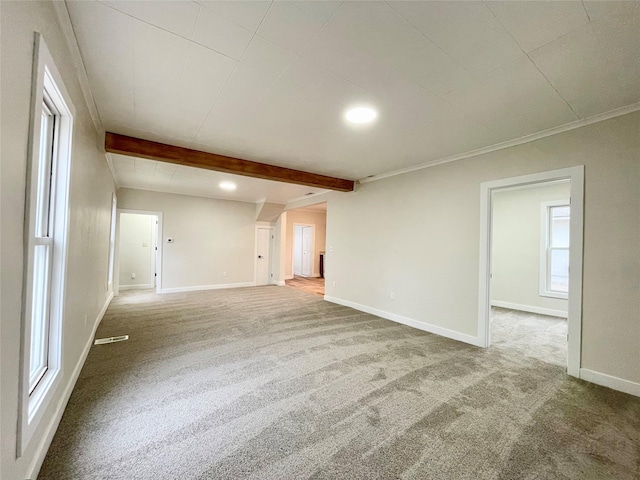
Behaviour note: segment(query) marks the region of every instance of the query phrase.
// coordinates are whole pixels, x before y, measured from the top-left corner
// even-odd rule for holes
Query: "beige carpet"
[[[261,287],[166,295],[128,292],[112,301],[97,336],[131,335],[128,342],[93,347],[38,478],[55,480],[132,479],[507,479],[638,479],[640,468],[640,399],[567,377],[557,363],[539,360],[516,344],[502,347],[502,340],[486,351],[322,301],[319,297],[286,287]]]

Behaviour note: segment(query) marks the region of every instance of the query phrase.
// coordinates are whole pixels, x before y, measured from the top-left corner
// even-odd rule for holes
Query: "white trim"
[[[107,298],[104,305],[98,314],[94,323],[91,334],[76,365],[57,405],[49,423],[46,427],[42,439],[36,448],[33,459],[27,469],[27,479],[36,479],[58,427],[65,409],[90,350],[93,343],[96,332],[114,296],[111,292]]]
[[[491,302],[491,306],[527,312],[550,316],[558,317],[563,318],[567,318],[567,311],[532,306],[500,301],[492,300]]]
[[[639,397],[640,397],[640,383],[635,382],[587,369],[581,367],[580,372],[580,378],[586,381]]]
[[[121,285],[119,286],[119,290],[123,291],[124,290],[137,290],[150,289],[154,289],[154,285],[150,284],[141,284],[139,285]]]
[[[325,295],[324,300],[351,308],[402,324],[438,335],[472,345],[477,346],[482,346],[480,338],[458,332],[425,322],[413,319],[389,312],[388,312],[331,296]]]
[[[281,280],[279,280],[275,282],[275,285],[280,286],[284,286],[286,285],[285,281]]]
[[[568,351],[567,374],[578,377],[580,373],[581,357],[583,243],[584,165],[482,183],[480,197],[480,230],[478,314],[478,336],[483,347],[490,346],[490,297],[491,241],[490,236],[492,223],[491,212],[491,196],[492,191],[508,187],[533,184],[564,179],[570,179],[571,216],[570,223],[570,269],[568,315]]]
[[[158,292],[159,294],[172,293],[186,292],[199,291],[209,290],[226,289],[237,288],[252,287],[256,286],[255,282],[243,282],[239,283],[227,284],[203,285],[181,287],[165,288]]]
[[[294,279],[294,276],[292,275],[290,276],[285,276],[285,280],[290,280]]]
[[[364,184],[440,165],[481,155],[527,143],[607,120],[634,112],[640,110],[640,102],[589,117],[518,138],[470,151],[408,167],[373,176],[360,179],[359,183]]]
[[[116,236],[116,262],[117,268],[113,278],[117,280],[117,288],[115,288],[115,294],[118,295],[120,289],[127,290],[127,286],[121,287],[119,283],[120,265],[120,213],[133,214],[137,214],[155,216],[157,220],[155,239],[157,250],[155,253],[155,272],[156,276],[154,281],[155,285],[156,293],[161,293],[162,287],[163,244],[164,240],[163,233],[163,212],[159,211],[152,211],[132,209],[117,209]],[[140,288],[153,288],[153,286],[140,286]]]

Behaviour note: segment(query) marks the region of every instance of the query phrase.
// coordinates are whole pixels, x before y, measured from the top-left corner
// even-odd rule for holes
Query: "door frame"
[[[267,286],[275,283],[273,272],[274,244],[274,227],[261,225],[255,225],[255,236],[254,259],[254,274],[253,285],[258,286],[257,282],[258,280],[257,276],[258,266],[258,230],[261,229],[269,230],[269,244],[268,251],[269,249],[268,270],[268,279]]]
[[[572,376],[579,377],[581,362],[582,296],[583,242],[584,206],[584,165],[480,183],[480,244],[479,267],[478,324],[478,340],[480,346],[488,348],[491,342],[490,313],[490,297],[492,210],[492,192],[515,187],[522,187],[561,180],[570,180],[571,217],[570,222],[570,259],[568,317],[568,338],[567,373]]]
[[[156,242],[157,250],[155,254],[155,289],[156,293],[162,293],[162,273],[163,243],[163,213],[158,211],[153,211],[130,209],[118,209],[116,221],[116,237],[114,271],[114,296],[119,295],[120,286],[119,284],[120,262],[120,217],[121,213],[132,214],[137,214],[154,216],[157,218],[156,235]]]
[[[295,244],[296,238],[295,231],[296,227],[310,227],[312,230],[312,245],[311,249],[312,253],[311,272],[309,278],[313,278],[316,277],[315,266],[315,260],[314,256],[315,252],[316,234],[316,225],[308,223],[293,223],[292,240],[292,249],[291,253],[292,257],[291,272],[292,279],[295,275]]]

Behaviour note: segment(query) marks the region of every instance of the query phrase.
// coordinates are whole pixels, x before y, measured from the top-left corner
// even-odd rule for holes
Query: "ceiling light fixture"
[[[227,191],[232,191],[236,190],[237,187],[235,183],[228,181],[224,181],[219,184],[219,186],[220,188]]]
[[[345,113],[345,119],[351,123],[360,124],[367,123],[371,122],[377,118],[377,112],[373,108],[369,107],[356,107],[348,109]]]

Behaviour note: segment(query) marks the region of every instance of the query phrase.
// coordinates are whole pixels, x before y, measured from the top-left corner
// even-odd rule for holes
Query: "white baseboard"
[[[96,318],[93,326],[91,335],[88,340],[84,348],[80,358],[73,371],[70,378],[56,407],[54,414],[46,428],[46,432],[36,450],[36,454],[28,470],[28,479],[36,479],[58,427],[65,409],[77,380],[91,348],[97,329],[101,322],[108,307],[114,296],[112,291],[108,296],[103,307]]]
[[[567,318],[568,314],[567,311],[524,305],[507,302],[500,301],[496,301],[492,300],[490,305],[492,306],[528,312],[544,315],[565,318]]]
[[[353,302],[325,295],[324,298],[327,301],[345,306],[393,321],[415,328],[442,336],[476,346],[483,346],[479,338],[435,325],[413,319],[399,315],[363,305]]]
[[[143,284],[139,285],[121,285],[119,286],[119,290],[126,290],[145,289],[151,289],[155,288],[153,285],[149,284]]]
[[[632,395],[640,397],[640,383],[634,382],[598,372],[583,368],[580,368],[580,378],[586,381],[590,382],[616,390]]]
[[[290,276],[285,276],[285,280],[290,280],[294,279],[294,276],[292,275]]]
[[[285,286],[286,284],[284,280],[279,280],[275,282],[275,285],[280,286]]]
[[[206,290],[225,289],[247,287],[257,286],[255,282],[241,282],[243,283],[224,284],[208,285],[204,285],[183,287],[167,288],[160,290],[160,294],[169,293],[177,293],[182,292],[201,291]]]

